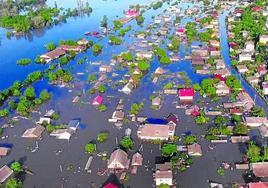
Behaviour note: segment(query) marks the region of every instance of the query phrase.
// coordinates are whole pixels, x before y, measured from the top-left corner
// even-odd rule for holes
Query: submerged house
[[[99,95],[95,97],[92,103],[92,105],[93,105],[97,106],[102,105],[103,101],[103,97]]]
[[[178,93],[180,101],[181,100],[192,101],[194,97],[194,89],[190,88],[186,89],[180,89]]]
[[[202,150],[200,145],[196,143],[195,143],[191,145],[189,145],[187,146],[188,150],[189,157],[190,156],[202,156]]]
[[[40,59],[43,61],[47,62],[47,63],[55,59],[57,59],[62,56],[66,54],[65,50],[64,50],[60,48],[57,48],[47,53],[40,56]]]
[[[76,119],[71,120],[68,124],[68,128],[71,130],[76,131],[78,127],[80,124],[80,120]]]
[[[243,121],[245,124],[246,125],[250,127],[258,127],[263,125],[268,126],[268,121],[267,117],[243,117],[243,119],[242,117]]]
[[[23,138],[39,138],[43,135],[42,134],[45,130],[45,128],[43,126],[39,125],[38,126],[31,128],[30,128],[26,130],[25,131],[22,135]]]
[[[2,157],[7,156],[10,150],[10,148],[4,147],[0,147],[0,157]]]
[[[131,173],[133,174],[137,174],[137,170],[139,166],[142,166],[143,160],[143,156],[138,152],[137,152],[132,156],[131,165],[132,168]]]
[[[167,141],[168,140],[173,139],[175,132],[176,124],[170,122],[166,124],[157,124],[147,123],[139,126],[137,133],[139,139],[147,141],[154,140],[163,140]]]
[[[130,94],[132,91],[134,87],[134,85],[132,83],[128,83],[122,88],[122,92],[126,94]]]
[[[250,168],[255,176],[259,177],[266,178],[268,177],[268,162],[259,162],[257,163],[252,163],[250,164]]]
[[[0,169],[0,182],[1,184],[7,180],[13,173],[13,170],[11,169],[6,165],[1,168]]]
[[[127,170],[129,168],[130,160],[128,158],[128,154],[124,151],[121,149],[115,149],[117,150],[113,151],[108,162],[108,163],[107,167],[109,171],[116,172],[121,172]]]
[[[156,186],[160,186],[162,184],[166,184],[170,186],[174,185],[173,184],[173,180],[172,167],[171,163],[165,162],[167,163],[161,164],[156,164],[156,170],[154,176],[155,174],[155,180]]]
[[[70,129],[57,129],[50,133],[50,137],[51,136],[57,137],[55,138],[58,139],[69,140],[71,136],[73,133],[74,132]]]

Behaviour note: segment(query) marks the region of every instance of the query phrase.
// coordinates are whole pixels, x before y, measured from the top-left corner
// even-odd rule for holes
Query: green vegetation
[[[257,146],[254,142],[249,142],[247,150],[247,157],[249,158],[250,162],[259,162],[261,159],[261,148]]]
[[[163,88],[165,90],[173,89],[173,83],[171,82],[169,82],[165,84]]]
[[[116,31],[123,27],[123,23],[122,22],[118,20],[114,20],[113,22],[114,26],[114,30]]]
[[[150,68],[150,64],[146,62],[143,60],[139,60],[138,63],[137,68],[138,66],[138,69],[142,71],[146,71]]]
[[[22,172],[23,171],[22,166],[18,161],[16,161],[12,163],[10,168],[15,172]]]
[[[186,137],[185,135],[184,141],[186,145],[190,145],[196,142],[197,142],[197,137],[194,135],[187,135]]]
[[[2,27],[15,29],[18,32],[27,32],[31,29],[36,28],[42,28],[49,25],[53,25],[53,18],[59,15],[59,10],[55,8],[40,8],[34,11],[32,11],[28,12],[28,14],[24,15],[2,16],[0,20],[0,24]]]
[[[51,51],[55,49],[56,47],[57,46],[53,43],[49,43],[46,45],[47,51]]]
[[[167,184],[163,184],[163,183],[159,185],[159,188],[169,188],[171,187]]]
[[[106,132],[101,132],[97,135],[97,139],[96,140],[101,143],[102,143],[108,140],[108,133]]]
[[[95,153],[96,151],[96,144],[90,143],[89,143],[85,145],[85,149],[84,147],[86,153],[91,154]]]
[[[229,120],[225,117],[221,115],[219,115],[215,117],[214,122],[216,125],[225,125],[228,121]]]
[[[111,35],[109,37],[109,42],[112,44],[116,45],[120,45],[122,43],[122,39],[119,38],[115,36]]]
[[[196,23],[192,22],[188,22],[185,28],[186,28],[186,35],[189,42],[193,41],[196,37],[197,33],[196,28],[195,30]]]
[[[56,83],[58,81],[64,81],[65,83],[69,83],[72,79],[73,77],[71,73],[66,69],[59,69],[54,72],[49,72],[47,76],[48,76],[49,81],[52,83]]]
[[[106,15],[104,15],[101,22],[101,27],[107,28],[108,24],[108,19]]]
[[[195,116],[195,121],[197,125],[201,125],[205,124],[209,121],[209,117],[206,117],[204,114],[204,112],[200,112],[200,115],[196,117]]]
[[[160,1],[157,2],[152,5],[152,8],[155,10],[162,7],[163,3]]]
[[[140,104],[134,103],[131,105],[130,115],[131,114],[137,115],[141,109],[142,109],[144,105],[142,101]]]
[[[96,75],[95,74],[91,74],[88,76],[88,80],[90,83],[95,81],[96,79]]]
[[[125,36],[126,33],[131,30],[131,26],[127,26],[127,27],[120,30],[118,34],[118,36],[123,36],[121,37]]]
[[[208,130],[208,134],[211,135],[215,136],[222,135],[230,135],[231,133],[231,131],[225,126],[221,125],[221,126],[214,127],[210,127]]]
[[[170,157],[171,156],[177,152],[177,146],[174,144],[164,144],[161,148],[161,152],[162,156],[166,157]]]
[[[50,94],[45,88],[40,94],[39,97],[42,101],[46,101],[50,100],[52,95],[51,96],[51,92]]]
[[[174,52],[179,52],[180,42],[180,38],[178,37],[172,36],[171,39],[171,41],[170,45],[167,46],[169,50],[170,50]]]
[[[4,110],[0,110],[0,116],[1,118],[6,117],[9,115],[9,111],[6,109],[2,109]]]
[[[137,24],[139,25],[143,24],[143,23],[145,19],[142,15],[140,15],[136,17]]]
[[[165,65],[169,65],[171,62],[170,58],[167,56],[166,52],[163,48],[157,47],[156,50],[156,54],[157,54],[159,59],[161,63]]]
[[[227,86],[231,88],[231,89],[235,91],[239,91],[242,90],[242,86],[240,82],[236,77],[237,76],[231,75],[226,77],[226,82]]]
[[[103,46],[100,44],[96,44],[94,45],[93,46],[93,51],[94,55],[98,55],[99,54],[102,52]]]
[[[99,105],[98,108],[99,111],[102,112],[106,111],[107,110],[107,106],[105,105]]]
[[[101,85],[98,87],[98,91],[101,93],[105,93],[106,92],[106,88],[105,85],[101,84],[103,85]]]
[[[16,64],[19,65],[28,65],[33,61],[30,59],[21,59],[17,61]]]
[[[59,61],[61,65],[67,65],[69,61],[68,57],[66,56],[64,56],[60,58]]]
[[[265,110],[257,106],[255,106],[251,109],[250,114],[251,116],[258,117],[265,117],[266,115]]]
[[[200,40],[204,42],[208,42],[211,38],[211,33],[209,32],[201,32],[199,35]]]
[[[127,149],[132,149],[134,145],[134,143],[132,139],[128,137],[123,137],[120,141],[120,145]]]
[[[21,181],[15,178],[12,178],[8,179],[5,185],[5,188],[22,188],[23,185]]]
[[[122,53],[121,56],[122,57],[124,61],[129,61],[127,62],[133,61],[133,56],[132,52],[124,52],[126,53]]]
[[[47,132],[50,133],[54,131],[55,130],[62,129],[66,127],[62,125],[55,125],[47,124],[46,127]]]
[[[236,135],[247,135],[249,131],[246,125],[242,124],[243,123],[240,123],[236,124],[233,130],[233,133]]]
[[[217,171],[218,175],[223,176],[225,175],[225,171],[224,168],[221,167],[217,169]]]

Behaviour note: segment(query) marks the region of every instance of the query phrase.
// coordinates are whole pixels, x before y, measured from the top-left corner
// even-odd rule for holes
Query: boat
[[[87,36],[91,36],[91,32],[85,32],[86,37]]]

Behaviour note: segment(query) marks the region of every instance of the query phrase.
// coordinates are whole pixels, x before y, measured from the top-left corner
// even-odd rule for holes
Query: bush
[[[173,155],[173,154],[177,152],[177,146],[174,144],[164,144],[161,149],[161,153],[164,157],[168,157]]]
[[[11,164],[11,169],[15,172],[22,172],[23,171],[22,166],[19,162],[16,161]]]
[[[3,117],[1,118],[6,117],[9,115],[9,111],[6,109],[2,109],[4,110],[0,110],[0,117]]]
[[[57,46],[53,43],[49,43],[46,45],[47,51],[51,51],[55,49],[56,47]]]
[[[19,65],[28,65],[33,61],[30,59],[21,59],[17,61],[16,64]]]
[[[132,139],[128,137],[123,137],[120,141],[120,145],[127,149],[132,149],[134,145],[134,143]]]
[[[39,97],[42,101],[46,101],[50,100],[52,95],[51,96],[51,92],[50,94],[45,88],[40,94]]]
[[[92,143],[89,143],[85,145],[85,152],[91,154],[96,152],[96,145]]]
[[[22,188],[22,184],[23,185],[21,181],[15,178],[10,178],[12,179],[8,179],[5,185],[5,188]]]
[[[98,108],[100,112],[103,112],[107,110],[107,106],[105,105],[99,105]]]
[[[184,141],[186,145],[190,145],[196,142],[197,141],[197,137],[194,135],[188,135],[187,137],[186,135]]]
[[[101,143],[102,143],[108,140],[108,133],[106,132],[102,132],[98,134],[97,137],[97,141]]]

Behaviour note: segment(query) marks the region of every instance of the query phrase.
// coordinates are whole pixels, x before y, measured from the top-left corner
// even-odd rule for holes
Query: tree
[[[260,154],[261,150],[260,147],[258,147],[255,143],[251,141],[252,142],[249,142],[247,150],[247,157],[249,158],[250,162],[259,162],[261,158]]]
[[[31,59],[21,59],[17,61],[16,64],[19,65],[28,65],[32,62]]]
[[[92,143],[89,143],[85,145],[85,152],[91,154],[96,152],[96,145]]]
[[[208,32],[203,32],[199,34],[199,37],[201,41],[208,42],[211,38],[211,34]]]
[[[138,66],[137,64],[138,69],[142,71],[146,71],[150,68],[150,64],[144,61],[145,60],[141,60],[139,61],[138,62]]]
[[[177,146],[174,144],[164,144],[161,149],[161,152],[162,156],[167,157],[171,156],[175,153],[177,152]]]
[[[93,51],[94,55],[96,55],[100,54],[103,48],[104,47],[100,44],[95,44],[93,47]]]
[[[163,184],[163,183],[159,185],[159,188],[169,188],[171,187],[167,184]]]
[[[268,161],[268,147],[265,147],[263,153],[263,159],[261,160],[265,161]]]
[[[184,141],[186,145],[190,145],[196,142],[197,141],[197,137],[194,135],[188,135],[187,137],[186,135]]]
[[[265,110],[257,106],[254,106],[251,110],[250,112],[251,116],[260,117],[265,117],[266,115],[265,111],[263,111]]]
[[[35,93],[35,89],[32,87],[30,87],[26,89],[24,93],[25,97],[27,97],[27,99],[34,99],[36,95]]]
[[[96,79],[96,78],[95,74],[92,74],[88,76],[88,81],[91,82],[95,81]]]
[[[127,149],[132,149],[134,145],[134,143],[132,139],[128,137],[123,137],[120,141],[120,145]]]
[[[242,121],[241,116],[239,115],[233,114],[232,116],[232,120],[233,122],[237,122],[238,123]]]
[[[247,135],[249,131],[246,125],[242,124],[243,123],[239,123],[234,127],[233,132],[234,134],[239,135]]]
[[[22,166],[18,161],[16,161],[11,164],[11,169],[15,172],[22,172],[23,171]]]
[[[106,89],[107,88],[103,85],[101,85],[98,87],[98,91],[101,93],[105,93]]]
[[[2,109],[4,110],[0,110],[0,117],[3,117],[1,118],[6,117],[9,115],[9,111],[6,109]]]
[[[107,28],[108,22],[107,16],[105,15],[104,15],[101,22],[101,27]]]
[[[39,98],[43,101],[47,101],[51,99],[51,93],[50,93],[45,89],[40,93]]]
[[[97,141],[101,143],[102,143],[108,140],[108,133],[106,132],[100,132],[97,136]]]
[[[53,43],[49,43],[46,45],[47,51],[51,51],[55,49],[56,47],[57,46]]]
[[[60,58],[59,61],[61,65],[67,65],[69,61],[68,57],[66,56],[64,56]]]
[[[144,22],[145,18],[141,15],[140,15],[136,17],[137,24],[140,25]]]
[[[222,125],[226,124],[228,120],[226,119],[228,118],[223,117],[225,116],[219,115],[215,117],[214,122],[216,125]]]
[[[105,105],[99,105],[98,108],[100,112],[103,112],[107,110],[107,106]]]
[[[10,178],[12,179],[8,179],[5,185],[5,188],[22,188],[22,182],[19,180],[15,178]]]

